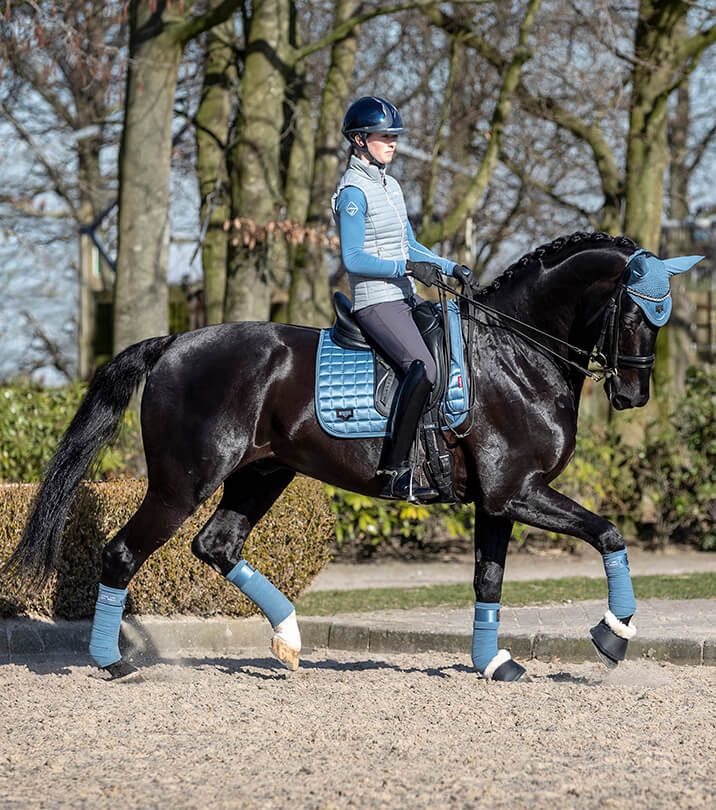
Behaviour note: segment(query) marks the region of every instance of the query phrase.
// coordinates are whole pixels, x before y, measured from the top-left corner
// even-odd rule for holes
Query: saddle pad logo
[[[346,213],[350,216],[354,216],[358,211],[358,207],[355,202],[352,201],[348,203],[345,209]]]
[[[343,421],[348,421],[354,417],[354,408],[336,408],[336,414],[337,418]]]

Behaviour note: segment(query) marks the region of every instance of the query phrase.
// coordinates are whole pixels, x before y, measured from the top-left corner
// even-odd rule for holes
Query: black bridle
[[[627,288],[623,277],[615,291],[603,309],[599,311],[593,319],[594,321],[603,311],[602,324],[599,337],[590,355],[590,359],[602,367],[604,378],[616,377],[620,368],[650,369],[655,364],[655,354],[640,356],[620,354],[618,350],[622,326],[621,315],[623,298]]]
[[[637,356],[620,354],[618,350],[622,327],[621,318],[623,297],[626,291],[625,277],[622,277],[613,294],[604,306],[597,311],[587,323],[588,327],[601,316],[602,320],[599,338],[591,351],[586,350],[505,313],[479,301],[474,297],[455,292],[450,286],[439,280],[433,282],[434,286],[442,292],[451,294],[479,310],[497,319],[502,326],[544,351],[548,352],[581,373],[597,382],[618,376],[620,368],[650,369],[655,363],[655,354]],[[541,342],[535,335],[543,337],[560,344],[584,359],[585,365],[573,361]],[[599,366],[598,373],[588,367],[591,362]],[[470,320],[476,320],[472,315],[468,314]],[[522,329],[527,329],[530,333],[525,333]]]

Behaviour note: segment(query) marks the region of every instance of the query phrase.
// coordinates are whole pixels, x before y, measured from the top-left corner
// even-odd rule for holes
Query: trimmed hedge
[[[71,619],[92,617],[101,567],[101,552],[104,545],[128,520],[140,504],[146,489],[146,481],[128,479],[104,483],[82,482],[66,527],[58,569],[41,593],[29,593],[16,581],[0,581],[0,617],[28,613]],[[218,491],[190,517],[172,539],[146,561],[129,586],[127,613],[214,615],[248,616],[257,612],[255,606],[222,577],[191,554],[191,541],[214,511],[221,495]],[[329,543],[334,533],[334,522],[323,487],[312,479],[297,477],[251,533],[245,547],[245,557],[291,599],[295,599],[330,558]],[[0,485],[0,562],[4,562],[18,543],[37,488],[35,484]]]
[[[60,439],[77,410],[87,390],[87,383],[77,382],[57,388],[46,388],[25,379],[0,385],[0,483],[13,482],[37,482],[41,480]],[[110,446],[102,449],[92,464],[88,478],[103,479],[131,476],[144,469],[142,442],[139,430],[137,413],[130,407],[123,416],[117,436]]]

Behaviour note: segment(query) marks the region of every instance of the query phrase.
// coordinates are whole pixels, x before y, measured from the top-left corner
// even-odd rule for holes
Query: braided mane
[[[578,246],[578,250],[583,250],[594,243],[607,243],[630,252],[635,250],[639,247],[631,238],[624,236],[614,237],[605,232],[584,232],[578,231],[568,236],[558,238],[549,243],[539,246],[531,252],[524,255],[510,266],[487,286],[480,288],[477,295],[484,295],[499,288],[503,282],[512,278],[516,271],[538,264],[543,264],[544,257],[556,258],[556,255]]]

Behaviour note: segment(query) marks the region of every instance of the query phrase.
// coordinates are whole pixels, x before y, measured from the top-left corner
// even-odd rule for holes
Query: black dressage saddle
[[[336,319],[330,331],[330,337],[335,344],[347,349],[373,351],[375,359],[374,395],[376,409],[382,416],[388,416],[400,379],[390,361],[382,355],[380,347],[370,340],[361,330],[351,311],[351,303],[346,296],[338,290],[333,297]],[[448,358],[445,349],[443,319],[439,305],[425,300],[414,309],[413,317],[436,364],[437,376],[430,399],[426,405],[426,410],[432,409],[442,398],[449,376]]]

